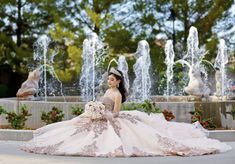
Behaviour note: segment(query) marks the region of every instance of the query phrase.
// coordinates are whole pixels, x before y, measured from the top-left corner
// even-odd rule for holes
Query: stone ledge
[[[221,140],[219,141],[230,142],[234,142],[235,140],[235,130],[210,130],[209,133],[209,138],[216,139]]]
[[[33,138],[33,130],[22,130],[6,129],[0,129],[0,140],[6,140],[21,141],[27,141]]]

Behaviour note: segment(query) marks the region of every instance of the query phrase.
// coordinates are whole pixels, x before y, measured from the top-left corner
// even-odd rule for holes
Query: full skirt
[[[45,126],[35,130],[33,139],[24,144],[21,149],[25,151],[42,154],[59,155],[84,156],[115,157],[144,156],[165,156],[172,155],[189,156],[210,154],[229,151],[232,147],[215,139],[209,139],[206,134],[202,129],[198,128],[192,124],[172,122],[166,121],[163,114],[151,114],[149,115],[143,112],[137,111],[121,111],[118,117],[111,120],[100,119],[94,120],[81,115],[70,120],[56,123]]]

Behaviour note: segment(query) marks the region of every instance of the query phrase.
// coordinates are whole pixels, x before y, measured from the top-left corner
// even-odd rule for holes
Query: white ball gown
[[[59,155],[84,156],[105,157],[119,157],[142,156],[166,156],[171,155],[190,156],[210,154],[228,151],[232,147],[217,140],[207,138],[206,134],[201,129],[197,128],[192,124],[172,122],[167,122],[162,114],[148,114],[135,110],[137,111],[120,111],[119,116],[111,120],[103,119],[91,119],[83,114],[70,120],[51,124],[35,130],[33,139],[22,145],[21,149],[27,152],[42,154]],[[112,111],[114,103],[109,97],[103,97],[101,100],[107,110]]]

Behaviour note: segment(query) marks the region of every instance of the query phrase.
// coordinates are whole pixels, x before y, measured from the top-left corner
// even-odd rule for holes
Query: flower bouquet
[[[103,102],[95,101],[92,101],[88,102],[85,106],[85,110],[84,115],[87,117],[91,118],[92,120],[95,119],[102,119],[104,115],[105,111],[105,106],[101,103]]]

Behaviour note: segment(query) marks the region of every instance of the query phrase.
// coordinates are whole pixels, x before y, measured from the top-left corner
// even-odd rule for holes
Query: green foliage
[[[206,45],[206,49],[210,51],[205,58],[210,61],[215,57],[218,43],[217,35],[217,31],[226,31],[232,28],[234,23],[228,20],[233,18],[234,16],[230,9],[234,2],[233,0],[222,0],[210,1],[197,0],[193,1],[187,0],[183,1],[177,0],[159,0],[153,1],[133,0],[129,1],[115,0],[110,1],[106,0],[97,0],[91,1],[87,0],[79,1],[73,1],[63,0],[59,1],[53,0],[33,1],[35,0],[21,1],[6,0],[2,0],[0,4],[0,65],[5,64],[9,65],[13,71],[23,75],[27,74],[27,65],[32,65],[33,61],[33,44],[40,34],[49,34],[53,41],[59,51],[55,58],[54,66],[55,71],[62,82],[71,83],[77,80],[81,71],[82,59],[81,60],[82,50],[82,45],[86,32],[96,32],[109,46],[109,56],[106,60],[105,64],[107,64],[110,58],[117,58],[119,54],[133,54],[136,50],[138,41],[143,40],[147,40],[150,46],[150,53],[152,65],[152,73],[154,77],[159,77],[159,73],[166,70],[164,49],[166,39],[172,39],[172,28],[166,28],[166,23],[169,24],[172,20],[169,19],[170,13],[172,7],[176,15],[176,20],[181,26],[176,28],[176,42],[182,44],[185,49],[189,28],[193,26],[197,27],[199,36],[200,45]],[[132,68],[135,61],[132,57],[127,57],[130,74],[134,74]],[[123,7],[128,5],[127,2],[134,5],[128,9],[128,12],[122,11]],[[222,25],[219,30],[214,30],[220,22]],[[181,85],[181,75],[177,76],[179,81],[178,85]],[[233,33],[224,36],[229,40]],[[158,87],[157,80],[153,88]],[[19,9],[21,14],[17,14]],[[233,72],[234,67],[230,67]]]
[[[212,118],[203,118],[203,110],[201,109],[195,109],[195,110],[194,112],[190,112],[190,114],[192,114],[191,118],[191,122],[193,123],[198,121],[203,127],[208,129],[212,129],[216,128],[216,125],[214,123]]]
[[[160,108],[156,107],[155,108],[155,103],[153,102],[148,101],[150,100],[145,100],[144,103],[141,104],[141,107],[145,110],[143,111],[149,114],[152,113],[161,113],[161,112]]]
[[[0,106],[0,116],[2,114],[6,114],[6,112],[2,106]]]
[[[123,110],[129,111],[134,110],[142,110],[143,108],[143,111],[149,114],[154,113],[162,113],[167,121],[170,121],[175,118],[174,114],[170,111],[168,109],[164,109],[163,112],[158,106],[157,108],[155,103],[150,101],[151,100],[146,100],[142,103],[137,103],[123,104],[122,109]]]
[[[75,34],[71,31],[67,30],[63,28],[58,24],[56,24],[55,29],[50,29],[50,34],[53,39],[58,46],[57,48],[59,52],[55,57],[56,62],[55,60],[54,68],[56,73],[60,79],[61,81],[69,83],[75,81],[79,75],[81,71],[82,63],[82,49],[78,46],[76,45],[82,44],[80,39],[75,36]]]
[[[47,113],[46,112],[42,112],[41,115],[41,120],[47,124],[49,124],[57,122],[62,121],[62,120],[64,116],[64,114],[62,110],[60,110],[56,107],[52,107],[52,110]]]
[[[229,112],[225,112],[229,114],[233,117],[233,120],[235,120],[235,107]]]
[[[76,116],[78,116],[82,114],[84,110],[83,108],[75,106],[73,106],[71,107],[72,111],[72,114]]]
[[[139,110],[143,109],[143,111],[149,114],[152,113],[161,113],[161,112],[160,108],[156,107],[155,108],[155,103],[153,102],[148,101],[150,100],[146,100],[142,103],[136,103],[124,104],[122,107],[123,110],[131,111],[132,110],[136,110],[141,109]]]
[[[141,104],[139,103],[126,103],[122,105],[122,110],[127,111],[136,110],[141,108]]]
[[[27,122],[28,117],[32,115],[28,113],[27,107],[26,105],[22,105],[20,109],[20,113],[18,114],[15,112],[8,112],[0,106],[0,116],[1,114],[5,114],[7,115],[6,118],[11,125],[12,128],[15,129],[20,129],[24,128],[25,124],[26,120]]]
[[[0,84],[0,97],[4,97],[4,95],[7,95],[8,90],[9,90],[7,86],[8,85]]]
[[[27,69],[26,66],[27,62],[25,60],[26,57],[33,54],[28,51],[28,50],[21,47],[18,47],[12,39],[12,38],[1,32],[0,33],[0,65],[7,65],[15,72],[22,74],[26,73]]]
[[[135,52],[137,44],[137,42],[133,40],[132,35],[133,35],[131,32],[124,28],[124,26],[119,23],[114,23],[113,25],[108,28],[104,31],[104,41],[108,43],[111,50],[115,53],[128,53]]]
[[[218,40],[217,36],[215,34],[211,36],[211,38],[206,41],[206,48],[208,51],[208,55],[207,53],[204,59],[207,60],[215,59],[217,54],[217,50]]]

